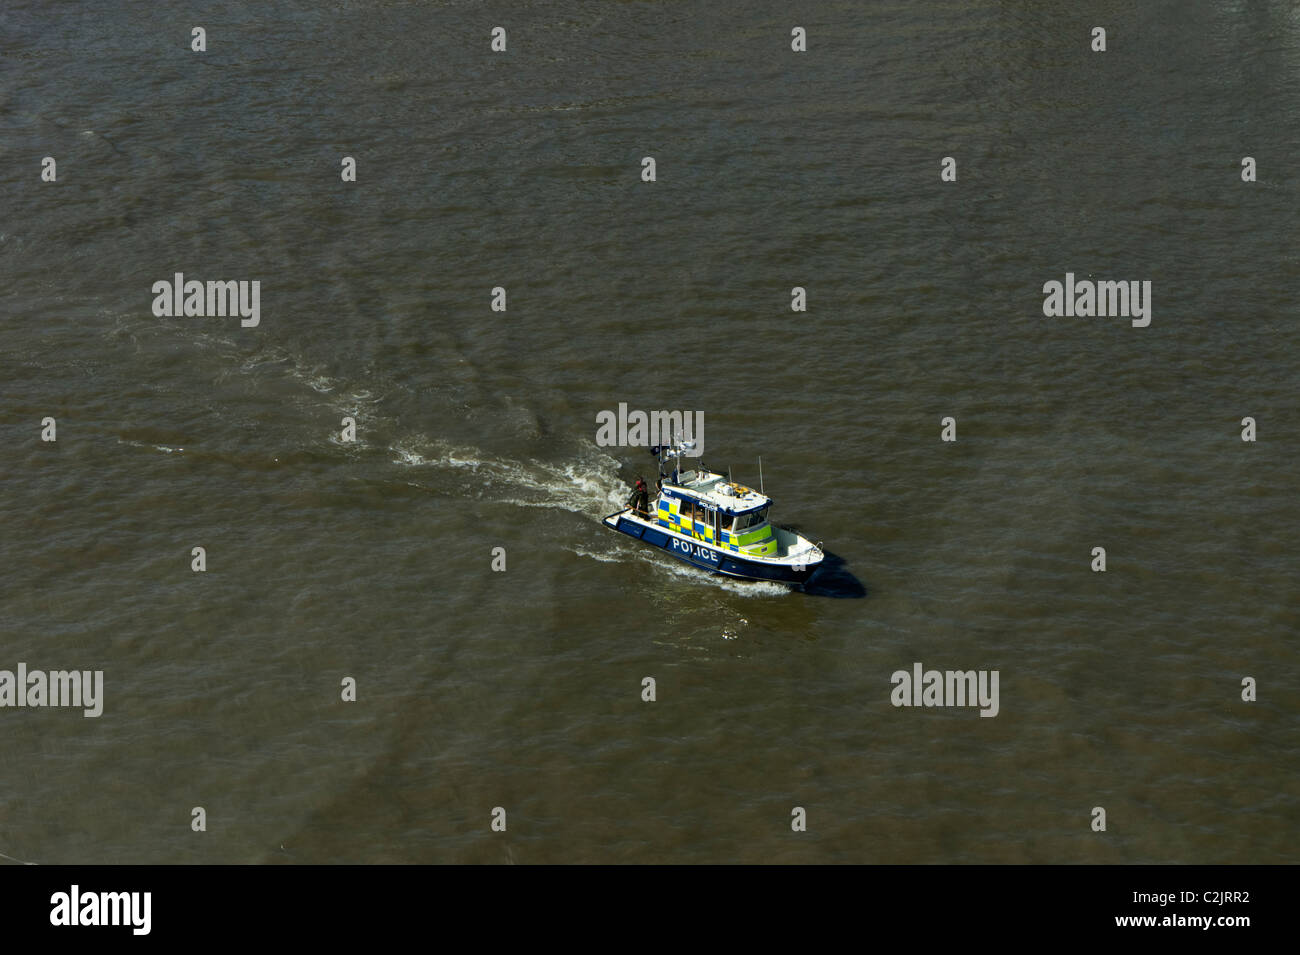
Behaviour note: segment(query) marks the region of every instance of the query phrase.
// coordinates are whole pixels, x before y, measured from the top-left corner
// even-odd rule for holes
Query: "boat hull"
[[[722,550],[703,541],[689,540],[642,521],[628,518],[625,511],[604,518],[606,526],[654,547],[684,562],[704,570],[734,578],[774,582],[795,586],[804,585],[820,569],[820,563],[801,566],[771,561],[748,558],[731,551]]]

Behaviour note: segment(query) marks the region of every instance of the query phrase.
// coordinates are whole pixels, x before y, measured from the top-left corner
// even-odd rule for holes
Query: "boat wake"
[[[572,552],[582,557],[605,563],[625,564],[636,563],[644,566],[667,580],[678,581],[715,590],[722,590],[742,597],[763,598],[786,596],[793,592],[790,588],[781,584],[763,581],[749,581],[717,575],[711,575],[654,552],[641,549],[631,550],[623,549],[595,550],[583,547],[573,547]]]
[[[619,462],[594,448],[578,449],[580,460],[557,464],[535,459],[520,461],[488,455],[476,448],[449,445],[435,440],[425,440],[416,451],[409,441],[393,445],[389,450],[398,456],[391,462],[402,466],[463,472],[472,479],[465,486],[474,489],[471,496],[501,504],[521,507],[544,508],[580,513],[595,520],[622,506],[622,485],[618,476]]]
[[[244,343],[219,335],[188,332],[195,345],[218,353],[218,381],[237,377],[264,385],[268,393],[310,410],[328,407],[334,422],[347,415],[357,420],[357,440],[345,442],[338,430],[323,431],[305,447],[290,450],[323,452],[328,457],[345,450],[350,461],[369,461],[373,468],[360,475],[362,480],[384,480],[382,461],[408,471],[401,483],[435,495],[460,497],[513,507],[550,509],[583,516],[595,522],[626,504],[627,490],[621,462],[587,441],[551,442],[563,460],[519,459],[491,453],[472,445],[422,433],[404,432],[398,413],[387,410],[393,399],[402,399],[403,385],[392,383],[392,394],[378,375],[360,386],[303,359],[285,347],[268,343],[250,356]],[[711,576],[656,555],[618,546],[577,539],[564,548],[579,556],[608,563],[639,562],[667,580],[684,581],[749,597],[768,597],[788,594],[788,588],[780,584]],[[118,437],[122,443],[169,454],[184,453],[187,448],[144,440],[134,435]]]

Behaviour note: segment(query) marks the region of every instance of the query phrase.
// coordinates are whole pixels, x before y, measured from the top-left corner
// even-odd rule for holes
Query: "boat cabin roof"
[[[727,513],[736,514],[748,513],[770,505],[772,499],[752,489],[729,480],[723,475],[705,470],[680,472],[676,483],[665,479],[663,489],[665,495],[671,497],[700,500]]]

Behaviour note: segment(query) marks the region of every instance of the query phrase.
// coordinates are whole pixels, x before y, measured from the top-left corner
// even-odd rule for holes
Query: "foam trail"
[[[572,461],[556,464],[534,459],[526,462],[491,457],[476,449],[452,446],[441,442],[428,442],[434,447],[411,447],[409,442],[394,444],[390,449],[399,456],[392,463],[408,466],[465,470],[478,480],[480,489],[500,490],[502,494],[491,497],[498,503],[522,507],[536,507],[575,511],[599,518],[623,505],[617,474],[619,465],[616,460],[591,448],[583,448],[585,461],[580,464]]]
[[[585,442],[561,464],[537,460],[517,461],[489,455],[477,448],[456,445],[418,433],[386,444],[395,466],[469,472],[477,481],[474,496],[509,506],[552,509],[585,515],[596,521],[625,505],[626,490],[619,478],[620,462]],[[312,392],[311,400],[327,404],[336,413],[368,418],[370,433],[394,431],[398,422],[378,410],[384,399],[367,388],[352,389],[347,381],[326,374],[321,365],[306,366],[296,355],[281,346],[267,345],[251,358],[240,354],[239,369],[244,374],[270,374],[292,378]],[[744,597],[785,596],[791,589],[777,583],[739,580],[705,573],[664,555],[621,549],[599,554],[570,547],[573,552],[601,562],[638,561],[674,579],[725,590]],[[221,335],[194,334],[197,345],[237,354],[243,350],[243,343]],[[350,451],[372,447],[361,441],[344,445],[333,431],[327,442]],[[156,451],[181,454],[183,448],[151,444]],[[133,440],[122,442],[144,447]],[[425,486],[408,480],[409,486]]]
[[[599,562],[624,564],[631,560],[635,560],[650,567],[655,572],[677,580],[726,591],[748,598],[785,596],[792,592],[790,588],[778,583],[762,581],[746,581],[719,575],[707,574],[703,571],[689,566],[668,556],[641,549],[625,553],[600,553],[580,548],[572,548],[573,553]]]
[[[140,448],[149,448],[166,453],[180,453],[184,451],[184,448],[161,445],[154,445],[127,439],[118,438],[118,443]]]

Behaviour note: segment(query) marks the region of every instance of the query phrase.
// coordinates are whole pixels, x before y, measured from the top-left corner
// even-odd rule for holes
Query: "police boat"
[[[820,569],[824,556],[820,541],[815,544],[796,532],[770,523],[767,515],[773,499],[700,465],[687,470],[682,459],[693,449],[695,442],[677,440],[670,446],[650,449],[659,455],[659,478],[654,499],[640,481],[627,507],[602,519],[606,526],[658,548],[687,563],[714,573],[736,578],[802,586]]]

